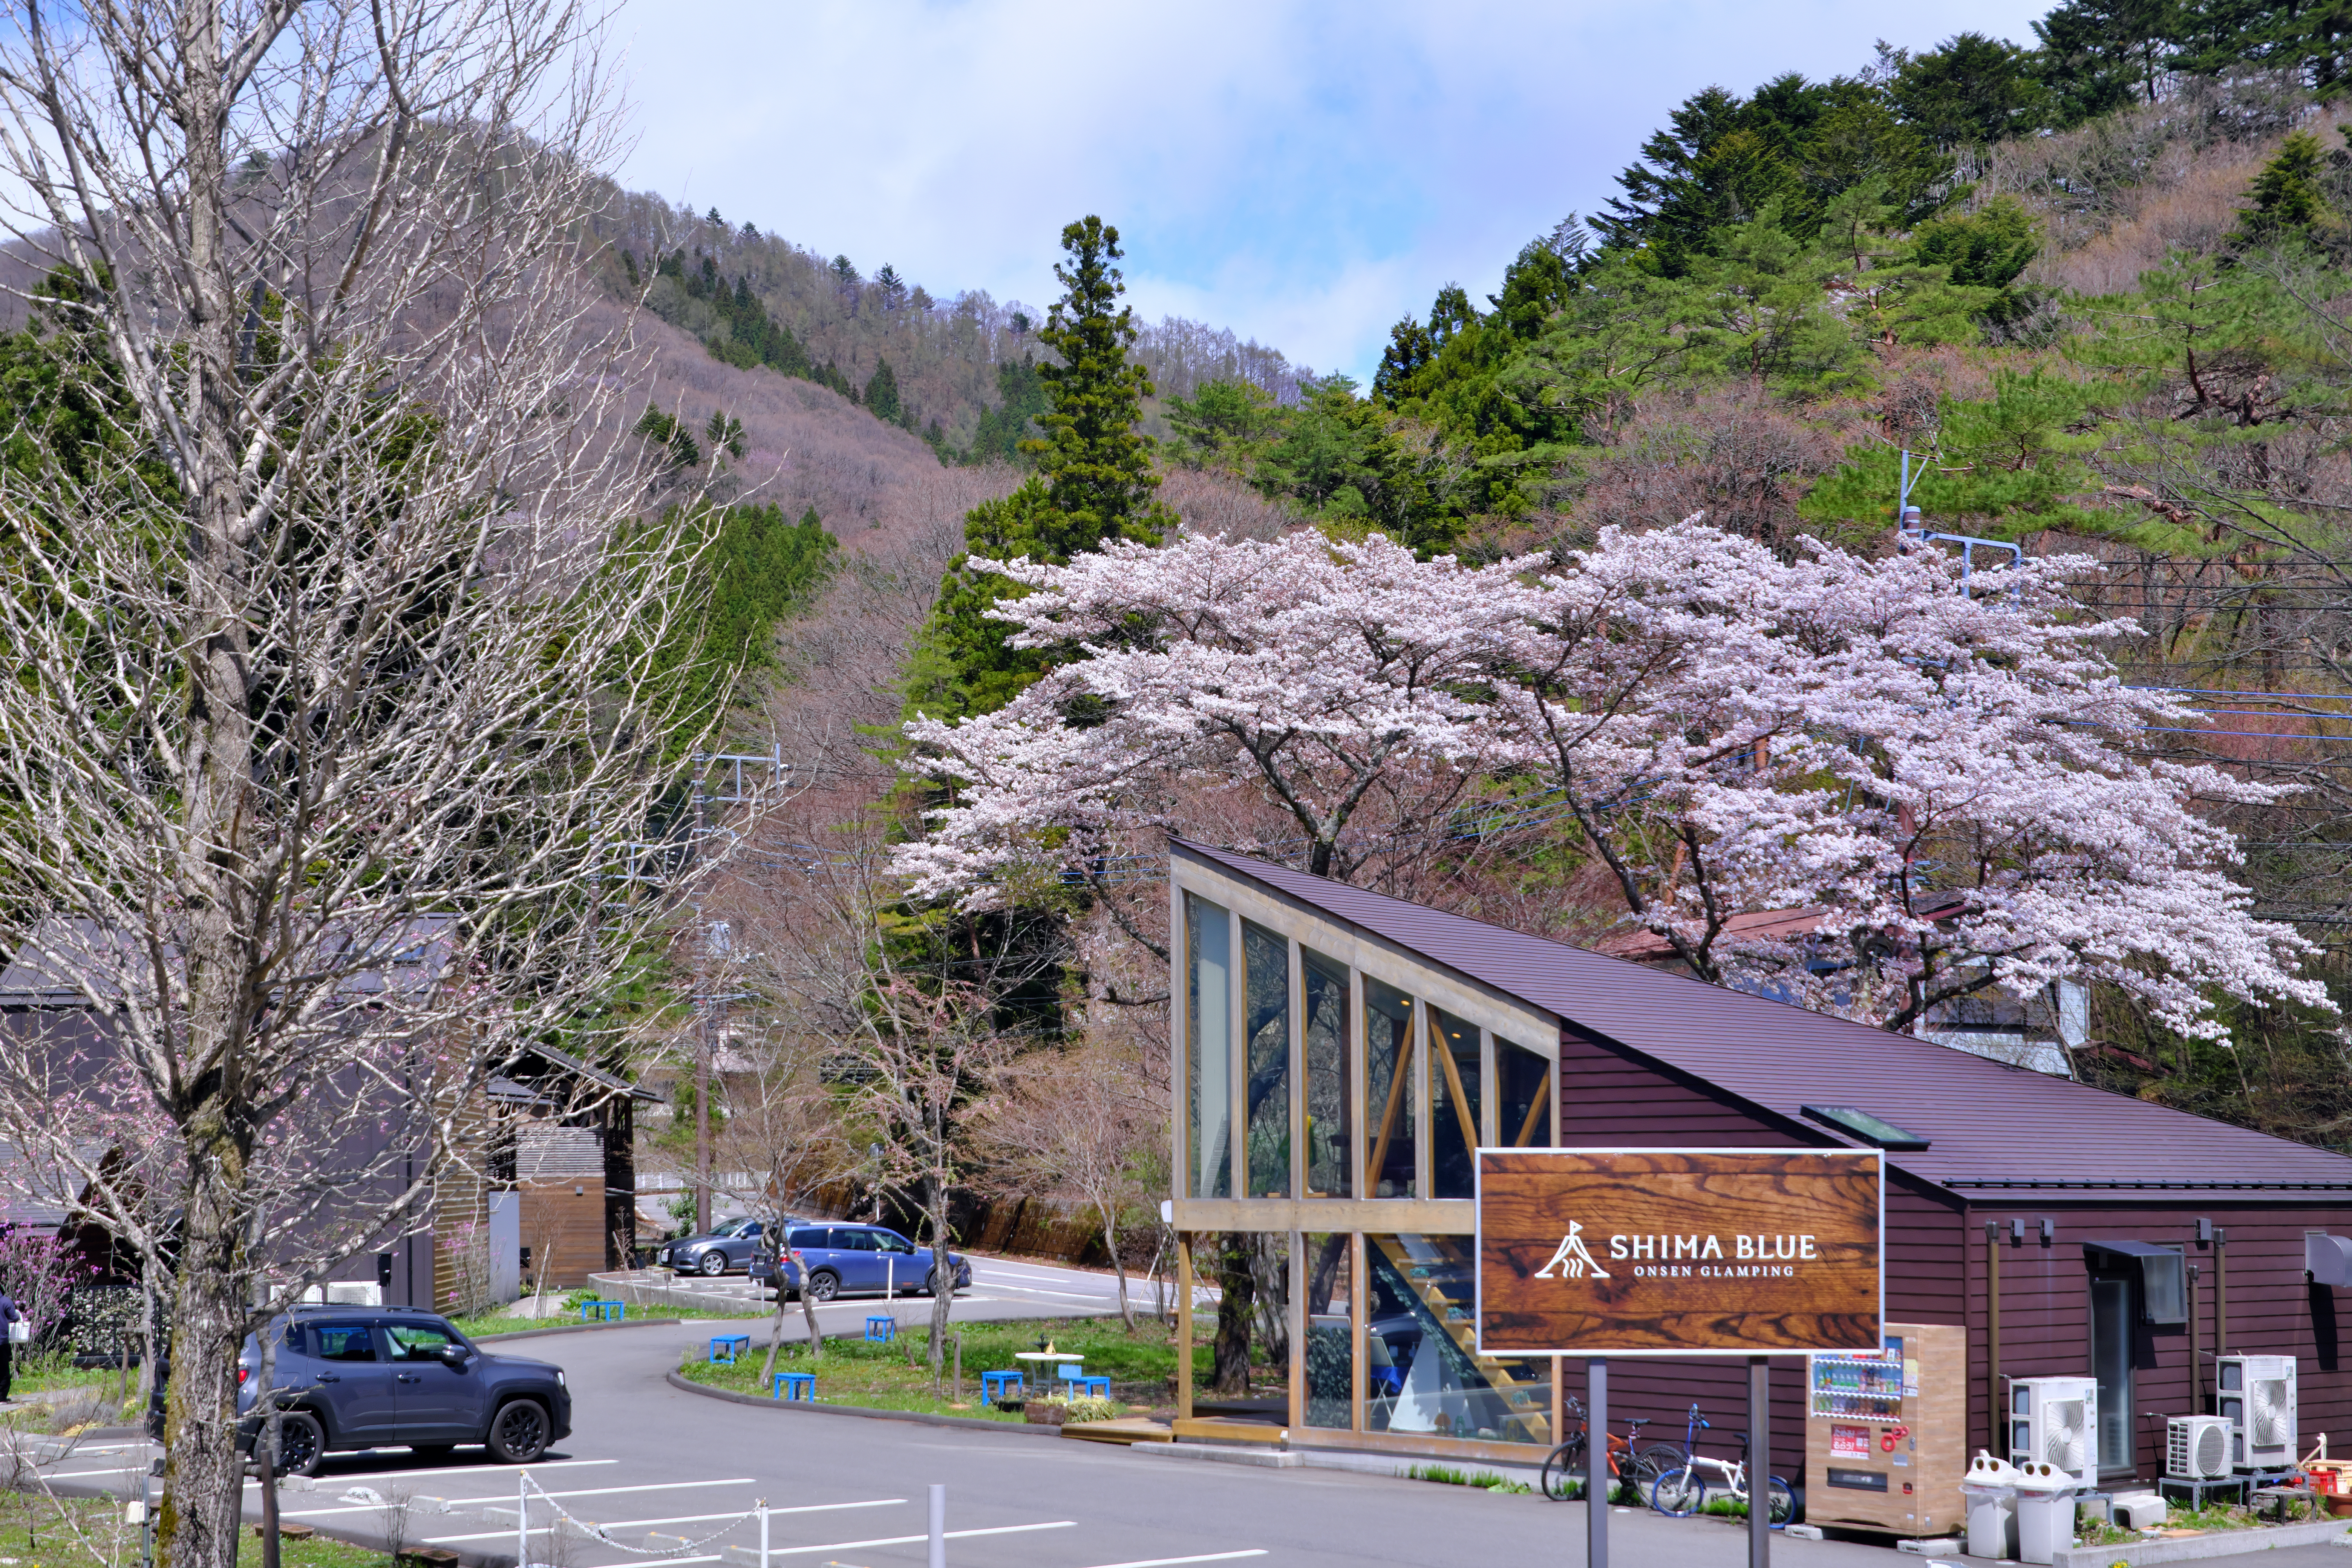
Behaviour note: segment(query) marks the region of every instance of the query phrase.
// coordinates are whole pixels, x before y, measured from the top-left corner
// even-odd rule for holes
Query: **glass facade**
[[[1485,1022],[1452,1014],[1423,994],[1417,967],[1382,974],[1379,954],[1334,935],[1326,952],[1186,890],[1181,906],[1185,1058],[1178,1077],[1186,1122],[1178,1189],[1192,1199],[1301,1199],[1291,1224],[1311,1220],[1314,1200],[1447,1201],[1445,1210],[1400,1208],[1392,1224],[1466,1228],[1479,1146],[1546,1147],[1555,1142],[1559,1076],[1553,1058],[1494,1032],[1505,1016],[1453,981],[1431,985]],[[1261,1384],[1251,1399],[1204,1402],[1201,1411],[1240,1419],[1286,1420],[1337,1434],[1391,1434],[1415,1441],[1367,1447],[1451,1442],[1547,1446],[1554,1442],[1552,1360],[1481,1357],[1475,1352],[1471,1235],[1297,1230],[1251,1229],[1257,1288],[1252,1338],[1290,1368],[1286,1399]],[[1236,893],[1241,910],[1262,912]]]
[[[1547,1358],[1494,1358],[1476,1355],[1473,1313],[1473,1238],[1467,1236],[1366,1235],[1366,1430],[1549,1446],[1551,1442],[1550,1361]]]
[[[1430,1009],[1433,1162],[1432,1196],[1442,1199],[1475,1197],[1475,1152],[1480,1143],[1482,1080],[1479,1029],[1439,1009]]]
[[[1541,1148],[1553,1146],[1552,1129],[1556,1097],[1552,1091],[1552,1062],[1498,1036],[1494,1039],[1499,1097],[1498,1142],[1505,1147]]]
[[[1350,1171],[1349,1110],[1355,1041],[1349,1004],[1349,993],[1347,967],[1310,951],[1302,952],[1304,996],[1303,1039],[1307,1155],[1304,1194],[1309,1197],[1354,1197]]]
[[[1188,1124],[1192,1131],[1191,1195],[1197,1198],[1231,1197],[1232,1060],[1231,1039],[1232,961],[1229,911],[1188,893],[1185,900],[1187,947],[1190,971],[1187,1000]]]
[[[1403,992],[1366,976],[1363,984],[1365,1020],[1366,1106],[1372,1121],[1366,1130],[1365,1179],[1369,1196],[1378,1198],[1411,1198],[1418,1196],[1417,1137],[1420,1117],[1414,1067],[1413,1000]]]
[[[1246,990],[1246,1195],[1290,1196],[1289,984],[1287,944],[1283,937],[1245,922],[1243,928],[1244,963]]]
[[[1307,1426],[1339,1429],[1352,1428],[1354,1343],[1349,1232],[1307,1235],[1306,1251],[1307,1277],[1304,1420]]]

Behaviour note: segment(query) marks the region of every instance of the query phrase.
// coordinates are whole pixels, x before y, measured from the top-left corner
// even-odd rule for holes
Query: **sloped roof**
[[[135,995],[152,993],[152,963],[140,935],[82,918],[43,919],[0,970],[0,1008],[70,1009],[91,1006],[93,998],[119,999],[129,985]],[[447,944],[439,937],[453,922],[446,915],[412,917],[369,939],[355,938],[350,926],[331,926],[314,935],[309,955],[314,967],[335,974],[335,994],[350,1000],[424,993],[438,983],[447,958]],[[162,962],[175,968],[184,959],[177,942],[166,941]],[[354,954],[353,942],[366,939],[369,947]]]
[[[1174,847],[1398,944],[1691,1079],[1713,1085],[1787,1125],[1792,1143],[1850,1142],[1801,1117],[1805,1104],[1853,1105],[1932,1140],[1927,1150],[1889,1154],[1889,1164],[1952,1189],[2053,1188],[2352,1190],[2352,1158],[1936,1045],[1479,921],[1176,838]]]

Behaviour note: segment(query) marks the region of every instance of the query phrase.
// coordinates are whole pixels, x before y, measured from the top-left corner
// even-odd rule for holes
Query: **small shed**
[[[1236,1420],[1279,1420],[1300,1443],[1527,1461],[1576,1426],[1566,1403],[1582,1391],[1580,1361],[1478,1357],[1467,1317],[1475,1147],[1879,1147],[1886,1152],[1885,1318],[1964,1330],[1966,1444],[2004,1453],[2011,1380],[2063,1374],[2097,1381],[2096,1467],[2102,1481],[2151,1480],[2163,1471],[2164,1419],[2216,1409],[2216,1357],[2246,1352],[2296,1357],[2303,1431],[2352,1432],[2352,1383],[2339,1364],[2335,1268],[2314,1275],[2305,1259],[2351,1254],[2352,1158],[2022,1068],[1180,840],[1171,843],[1174,1225],[1195,1250],[1208,1233],[1281,1237],[1288,1268],[1288,1399],[1181,1410],[1193,1431]],[[1651,1436],[1679,1436],[1693,1402],[1721,1428],[1744,1425],[1745,1366],[1736,1359],[1639,1359],[1612,1367],[1612,1424],[1647,1415]],[[1774,1368],[1772,1470],[1803,1486],[1807,1405],[1800,1357]]]

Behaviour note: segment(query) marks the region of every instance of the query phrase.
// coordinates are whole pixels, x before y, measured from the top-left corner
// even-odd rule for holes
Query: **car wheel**
[[[289,1411],[281,1415],[279,1436],[273,1470],[276,1475],[314,1476],[323,1457],[325,1440],[322,1427],[314,1415],[303,1411]]]
[[[715,1278],[724,1274],[728,1267],[728,1259],[723,1252],[715,1249],[704,1255],[698,1265],[699,1272],[706,1277]]]
[[[550,1423],[546,1412],[535,1400],[518,1399],[501,1407],[492,1422],[488,1439],[488,1449],[500,1462],[509,1464],[529,1464],[541,1457],[550,1441]]]
[[[840,1286],[838,1276],[830,1270],[819,1269],[811,1275],[805,1289],[808,1296],[820,1302],[829,1301],[837,1295]]]
[[[936,1268],[927,1272],[922,1286],[922,1294],[928,1297],[936,1297],[938,1290],[938,1275]]]

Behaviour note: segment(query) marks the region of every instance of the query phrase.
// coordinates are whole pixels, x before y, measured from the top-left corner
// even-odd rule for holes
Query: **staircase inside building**
[[[1476,1352],[1472,1237],[1376,1235],[1367,1237],[1372,1273],[1385,1294],[1408,1303],[1425,1335],[1437,1333],[1452,1343],[1486,1387],[1465,1386],[1456,1391],[1479,1413],[1468,1429],[1454,1429],[1453,1436],[1473,1438],[1490,1429],[1496,1439],[1552,1445],[1549,1359],[1497,1359]]]

